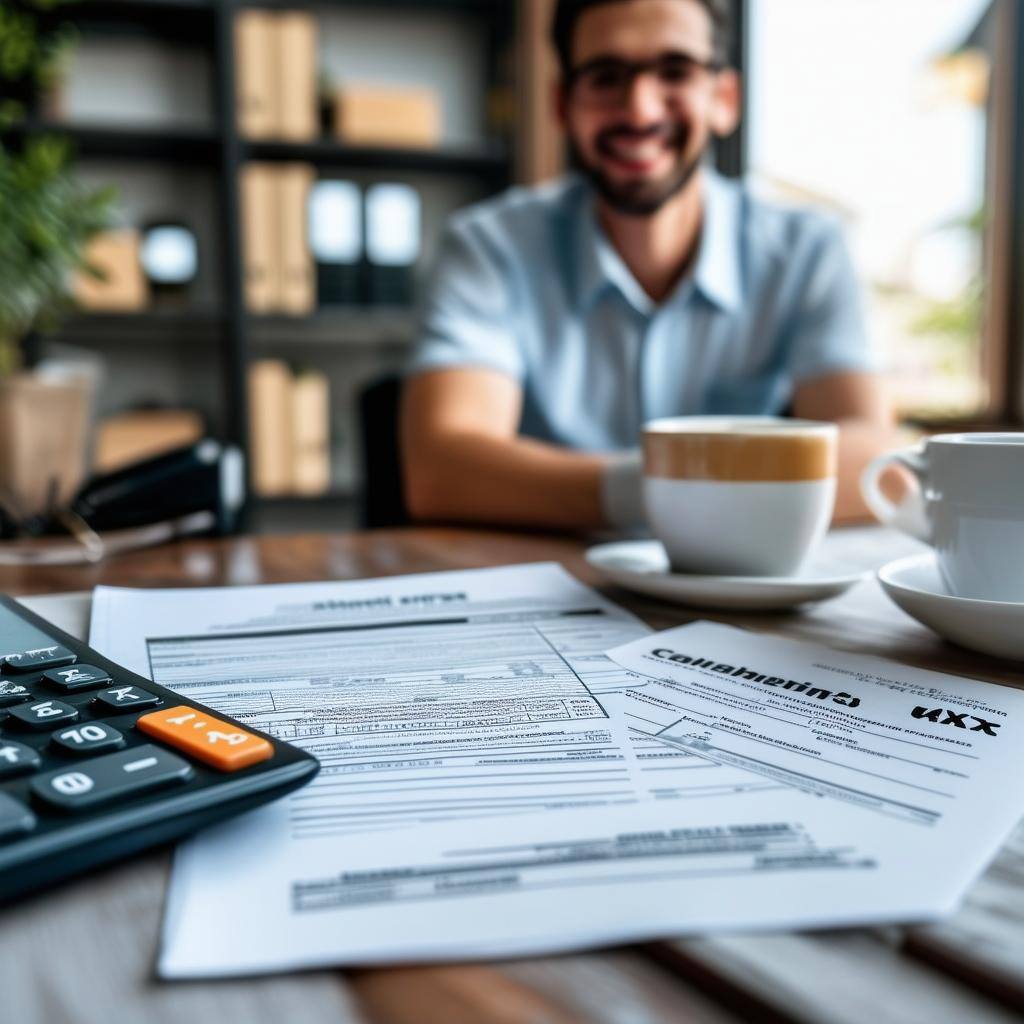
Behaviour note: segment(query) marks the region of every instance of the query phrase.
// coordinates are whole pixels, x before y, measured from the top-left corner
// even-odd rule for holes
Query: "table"
[[[104,870],[0,911],[0,1016],[6,1024],[102,1024],[146,1020],[147,1024],[300,1021],[304,1024],[622,1024],[682,1021],[710,1024],[748,1020],[887,1024],[1018,1021],[1024,1008],[1024,831],[1009,844],[951,922],[909,932],[895,929],[694,938],[590,953],[496,963],[308,973],[255,979],[165,983],[154,980],[153,967],[169,853],[165,850]],[[129,586],[228,585],[353,578],[554,559],[658,628],[706,618],[1024,688],[1024,668],[948,646],[890,604],[872,579],[840,598],[805,611],[781,614],[719,615],[669,606],[602,585],[582,557],[584,546],[572,537],[432,528],[340,534],[191,540],[113,558],[97,567],[0,569],[0,590],[19,595],[87,590],[100,583]],[[918,549],[916,543],[880,528],[835,530],[826,541],[832,553],[870,567]]]

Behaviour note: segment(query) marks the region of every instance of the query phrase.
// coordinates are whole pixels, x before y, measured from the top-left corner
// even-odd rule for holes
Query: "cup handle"
[[[924,480],[926,468],[923,445],[884,454],[875,458],[863,471],[860,481],[860,487],[865,503],[878,520],[928,544],[932,543],[931,529],[928,523],[923,500]],[[878,481],[883,471],[893,464],[900,464],[912,473],[917,483],[916,493],[910,495],[899,505],[886,498],[878,486]]]

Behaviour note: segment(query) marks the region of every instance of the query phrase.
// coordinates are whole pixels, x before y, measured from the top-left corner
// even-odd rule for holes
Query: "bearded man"
[[[739,75],[728,64],[728,8],[725,0],[559,0],[551,34],[562,67],[556,106],[578,172],[539,188],[517,189],[456,214],[445,235],[423,312],[419,342],[404,385],[401,438],[406,503],[413,518],[563,528],[630,527],[643,522],[638,442],[643,422],[659,417],[704,414],[789,415],[838,422],[841,431],[837,519],[863,513],[856,482],[866,461],[895,443],[889,407],[869,349],[855,276],[838,226],[819,213],[773,206],[756,198],[739,182],[720,178],[704,159],[714,141],[735,131],[741,110]]]

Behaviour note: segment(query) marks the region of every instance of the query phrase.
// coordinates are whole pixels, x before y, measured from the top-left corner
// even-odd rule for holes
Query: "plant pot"
[[[52,505],[67,502],[84,480],[93,389],[93,381],[84,376],[50,378],[37,373],[25,372],[0,378],[0,501],[21,517],[47,511]]]

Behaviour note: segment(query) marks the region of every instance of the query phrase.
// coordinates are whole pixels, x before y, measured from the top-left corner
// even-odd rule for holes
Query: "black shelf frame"
[[[215,176],[218,201],[220,304],[216,309],[160,309],[130,314],[84,314],[71,318],[56,336],[71,342],[106,345],[137,344],[141,338],[154,345],[198,342],[218,345],[222,384],[222,411],[219,425],[223,438],[248,453],[249,424],[247,374],[250,357],[272,346],[277,350],[307,344],[393,351],[407,344],[413,330],[409,313],[363,308],[321,310],[308,317],[254,315],[245,308],[239,188],[239,171],[247,161],[302,161],[325,171],[452,175],[475,179],[488,192],[498,191],[514,181],[514,161],[510,147],[490,140],[474,145],[433,150],[351,147],[328,138],[299,142],[240,138],[236,125],[234,18],[237,11],[247,8],[322,10],[329,7],[371,10],[458,12],[479,19],[485,27],[487,54],[492,57],[516,30],[516,4],[511,0],[327,0],[317,3],[282,0],[83,0],[55,8],[47,17],[79,26],[82,34],[153,37],[173,45],[186,45],[206,52],[211,60],[213,105],[210,127],[161,127],[155,130],[139,125],[47,122],[34,109],[26,123],[2,131],[3,140],[18,146],[31,136],[54,135],[66,138],[80,158],[142,162],[153,161],[206,168]],[[297,496],[250,499],[277,506],[350,500],[354,496],[347,486],[316,498]]]

